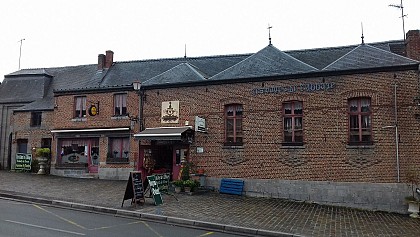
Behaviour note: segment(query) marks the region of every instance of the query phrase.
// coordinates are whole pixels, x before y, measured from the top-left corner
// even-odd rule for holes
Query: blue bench
[[[244,185],[244,181],[243,180],[235,179],[231,179],[223,178],[221,181],[221,183],[219,191],[221,193],[238,195],[242,195]]]

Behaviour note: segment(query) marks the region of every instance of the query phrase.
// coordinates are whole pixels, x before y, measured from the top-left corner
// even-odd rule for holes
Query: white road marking
[[[26,223],[20,222],[9,220],[3,220],[7,222],[16,224],[21,225],[32,227],[48,230],[50,230],[60,232],[72,234],[77,235],[85,236],[87,234],[75,232],[63,230],[54,228],[50,228],[48,227],[42,226]]]

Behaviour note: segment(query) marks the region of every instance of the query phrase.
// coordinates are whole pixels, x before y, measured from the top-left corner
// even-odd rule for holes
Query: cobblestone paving
[[[278,199],[243,197],[219,194],[214,192],[210,192],[197,195],[174,194],[176,195],[163,195],[164,204],[157,207],[153,205],[152,199],[147,198],[144,205],[130,206],[130,200],[125,200],[123,209],[202,221],[290,233],[306,236],[413,236],[420,236],[420,219],[414,219],[404,215],[381,212],[375,212],[314,204],[295,202]],[[121,208],[122,201],[127,183],[126,181],[115,181],[92,179],[80,179],[51,176],[43,176],[32,174],[0,171],[0,192],[5,192],[37,197],[88,204],[106,207]]]

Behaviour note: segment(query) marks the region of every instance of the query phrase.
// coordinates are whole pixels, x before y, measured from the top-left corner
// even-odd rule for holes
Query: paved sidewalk
[[[414,219],[404,215],[381,212],[374,212],[313,204],[294,202],[279,199],[243,197],[220,194],[211,192],[195,195],[175,194],[175,196],[163,195],[164,205],[154,207],[152,199],[147,198],[145,205],[130,206],[131,200],[125,200],[123,209],[121,208],[127,181],[116,181],[92,179],[81,179],[47,176],[25,173],[17,173],[5,171],[0,171],[0,197],[20,197],[24,196],[48,200],[57,200],[66,202],[55,202],[64,204],[69,202],[95,206],[111,210],[117,209],[123,212],[128,211],[155,217],[166,217],[174,222],[191,223],[200,222],[202,226],[229,226],[233,229],[237,227],[256,233],[274,236],[408,236],[420,236],[420,219]]]

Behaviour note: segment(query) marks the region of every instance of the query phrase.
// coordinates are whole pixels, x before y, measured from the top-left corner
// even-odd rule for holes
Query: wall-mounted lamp
[[[414,101],[416,106],[420,107],[420,96],[415,96],[413,100]]]
[[[139,91],[141,88],[141,82],[139,81],[133,81],[132,85],[133,83],[133,88],[135,91]]]
[[[130,117],[132,128],[134,128],[133,123],[134,119],[138,122],[139,122],[140,127],[140,131],[144,130],[143,129],[142,114],[143,116],[143,94],[141,91],[141,82],[137,80],[135,81],[133,81],[132,86],[133,84],[133,89],[138,93],[139,97],[139,107],[138,116],[136,117]]]
[[[415,96],[413,100],[415,104],[416,107],[420,108],[420,96]],[[420,115],[419,113],[415,113],[414,115],[416,119],[420,119]]]

